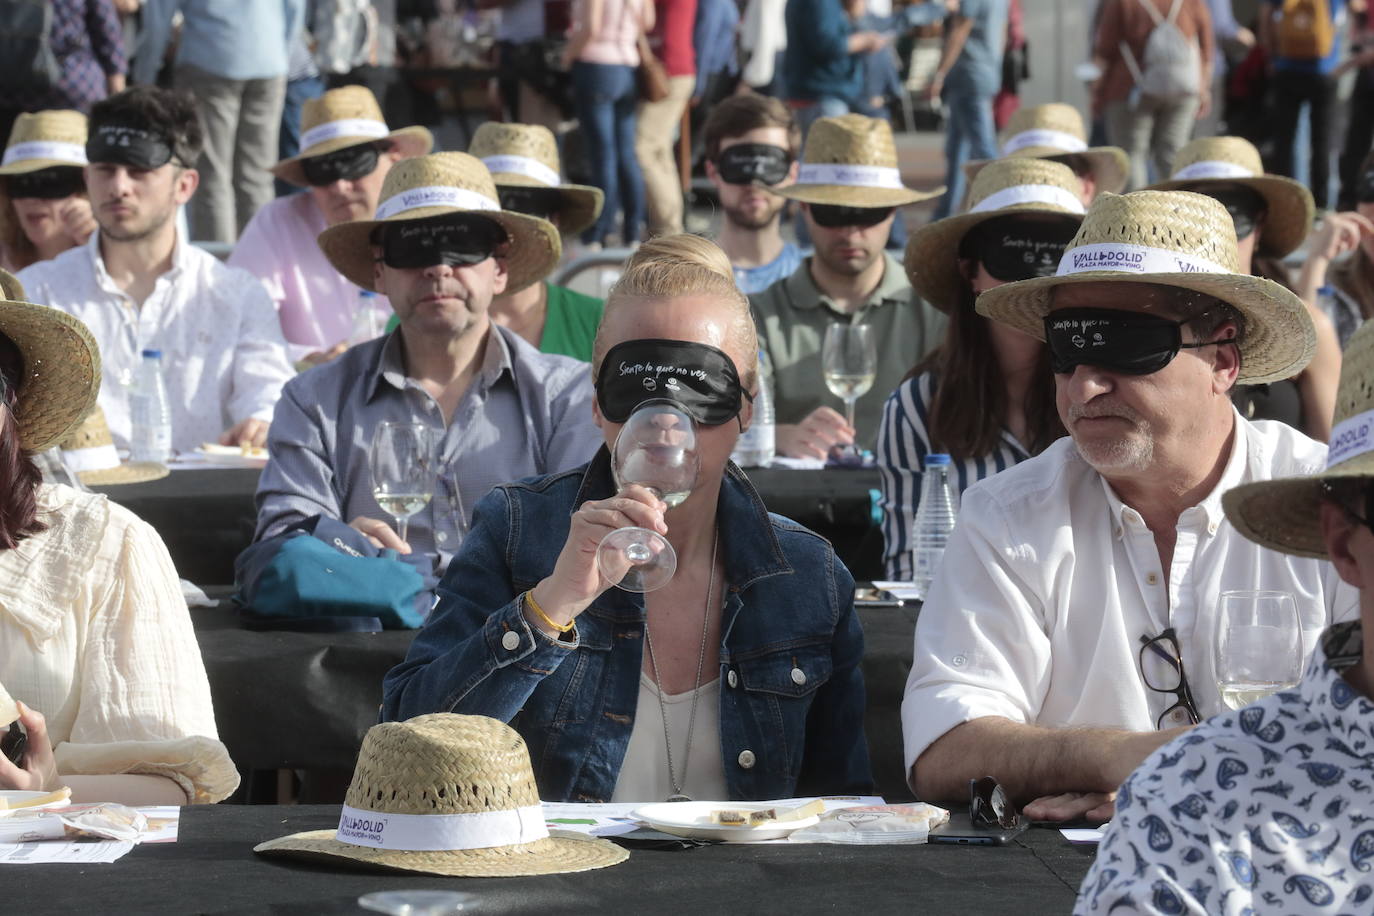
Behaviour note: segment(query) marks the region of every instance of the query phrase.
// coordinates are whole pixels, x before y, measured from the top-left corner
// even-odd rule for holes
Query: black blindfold
[[[11,199],[26,198],[48,199],[53,200],[62,199],[85,191],[84,175],[80,167],[64,166],[56,166],[26,173],[11,175],[5,179],[6,191]]]
[[[737,185],[759,184],[771,187],[785,181],[792,162],[791,154],[783,148],[767,144],[743,143],[731,146],[721,151],[717,158],[716,167],[723,181]]]
[[[1080,308],[1054,311],[1043,318],[1052,371],[1057,374],[1069,374],[1079,365],[1095,366],[1122,374],[1143,375],[1154,373],[1168,365],[1181,349],[1210,346],[1212,342],[1182,343],[1182,323],[1153,315],[1107,309]]]
[[[498,186],[499,201],[502,209],[548,220],[561,210],[563,201],[562,193],[556,188],[539,188],[519,186]]]
[[[323,155],[307,157],[301,161],[301,168],[307,183],[316,187],[324,187],[341,180],[356,181],[373,173],[377,167],[381,151],[376,143],[365,143],[349,146]]]
[[[154,170],[173,160],[174,154],[172,144],[167,138],[144,128],[120,125],[102,124],[92,129],[88,137],[86,152],[88,162],[121,164],[140,170]]]
[[[1010,216],[988,221],[980,225],[966,235],[960,246],[960,256],[980,261],[989,275],[1002,282],[1011,282],[1054,275],[1066,247],[1077,231],[1079,221],[1065,219],[1043,220]]]
[[[851,226],[865,228],[877,225],[895,213],[895,207],[858,207],[816,204],[809,204],[809,211],[816,224],[824,228],[837,228]]]
[[[457,215],[413,221],[400,221],[379,227],[383,233],[381,241],[383,262],[394,269],[417,269],[443,264],[451,266],[468,266],[479,263],[494,255],[501,244],[508,240],[505,230],[493,221],[479,216]]]
[[[722,351],[709,345],[678,340],[645,339],[624,342],[611,348],[602,361],[596,384],[597,399],[602,415],[612,422],[623,424],[640,404],[651,399],[665,399],[678,404],[702,426],[719,426],[738,416],[745,396],[734,361]]]

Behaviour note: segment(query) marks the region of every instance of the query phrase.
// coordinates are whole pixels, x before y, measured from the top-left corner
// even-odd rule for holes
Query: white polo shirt
[[[1224,517],[1220,496],[1241,483],[1317,473],[1324,468],[1327,447],[1278,422],[1247,422],[1237,413],[1235,444],[1218,486],[1199,504],[1181,513],[1171,568],[1163,571],[1155,542],[1140,513],[1123,504],[1102,476],[1084,461],[1068,436],[1036,457],[978,483],[965,492],[957,524],[916,627],[914,655],[902,709],[906,769],[938,738],[961,723],[988,715],[1040,726],[1096,726],[1148,731],[1177,697],[1147,689],[1138,662],[1141,635],[1155,636],[1171,625],[1175,630],[1193,695],[1203,718],[1225,710],[1214,677],[1214,624],[1219,594],[1231,589],[1277,589],[1295,595],[1309,654],[1326,625],[1358,616],[1358,593],[1341,582],[1329,562],[1291,556],[1260,547],[1236,532]],[[1180,710],[1164,727],[1187,724]]]

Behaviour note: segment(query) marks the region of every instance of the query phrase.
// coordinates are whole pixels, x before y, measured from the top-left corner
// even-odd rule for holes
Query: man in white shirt
[[[199,176],[193,167],[204,140],[194,101],[185,94],[140,85],[97,103],[91,111],[86,173],[87,188],[99,228],[86,244],[28,268],[18,275],[32,299],[72,314],[89,326],[101,349],[103,379],[99,399],[117,447],[128,447],[132,433],[127,393],[144,349],[160,349],[171,409],[173,451],[188,452],[207,442],[262,446],[283,384],[292,375],[277,314],[260,282],[244,271],[229,268],[177,236],[175,213],[195,192]]]
[[[1316,342],[1302,301],[1275,283],[1238,274],[1235,234],[1225,209],[1213,199],[1183,192],[1099,196],[1061,261],[1058,275],[1009,284],[980,296],[978,312],[1047,341],[1060,415],[1070,435],[1034,458],[970,488],[916,629],[914,660],[903,705],[905,763],[918,796],[929,799],[966,798],[969,778],[993,775],[1035,820],[1106,819],[1116,787],[1145,757],[1188,725],[1223,708],[1213,673],[1215,604],[1226,589],[1275,589],[1293,593],[1308,635],[1354,613],[1354,596],[1327,563],[1265,551],[1238,535],[1222,516],[1221,493],[1244,482],[1315,472],[1324,462],[1326,447],[1281,424],[1244,421],[1230,404],[1231,385],[1290,377],[1307,365]]]

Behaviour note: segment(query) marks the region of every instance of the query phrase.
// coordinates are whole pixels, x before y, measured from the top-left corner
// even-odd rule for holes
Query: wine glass
[[[822,346],[822,366],[825,382],[829,390],[845,402],[846,420],[850,427],[854,426],[855,401],[870,390],[874,382],[877,362],[876,347],[871,328],[865,324],[854,324],[836,321],[828,326]],[[852,445],[844,448],[843,453],[856,454],[858,449]]]
[[[1216,661],[1216,678],[1223,702],[1231,709],[1237,710],[1277,691],[1295,685],[1300,678],[1304,657],[1301,624],[1293,594],[1281,591],[1241,591],[1224,591],[1220,597],[1215,645]]]
[[[380,507],[396,519],[398,535],[402,541],[406,541],[409,518],[428,504],[432,498],[436,474],[434,465],[435,445],[434,430],[423,423],[384,421],[376,429],[370,451],[370,463],[374,497]]]
[[[699,467],[695,421],[672,401],[656,399],[640,404],[627,420],[616,439],[611,456],[612,471],[618,490],[634,484],[647,488],[671,508],[685,502],[696,483]],[[602,575],[623,590],[640,593],[652,591],[665,585],[675,572],[677,563],[675,552],[665,537],[654,531],[640,527],[625,527],[606,534],[598,548],[598,566]]]
[[[463,911],[477,898],[475,894],[455,891],[410,889],[374,892],[360,896],[357,902],[362,908],[395,916],[445,916]]]

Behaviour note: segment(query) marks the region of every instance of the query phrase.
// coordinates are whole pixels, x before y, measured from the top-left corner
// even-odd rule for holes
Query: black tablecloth
[[[591,872],[542,877],[465,879],[355,871],[260,858],[250,850],[259,842],[300,831],[336,827],[338,807],[219,806],[184,809],[177,844],[141,846],[112,865],[7,866],[4,875],[4,910],[18,915],[123,912],[146,914],[223,913],[361,913],[356,897],[373,891],[421,888],[459,890],[478,894],[477,913],[781,913],[969,913],[984,916],[1068,913],[1094,850],[1070,846],[1055,830],[1031,829],[1010,847],[930,846],[856,847],[824,845],[713,846],[677,851],[634,850],[625,864]]]

